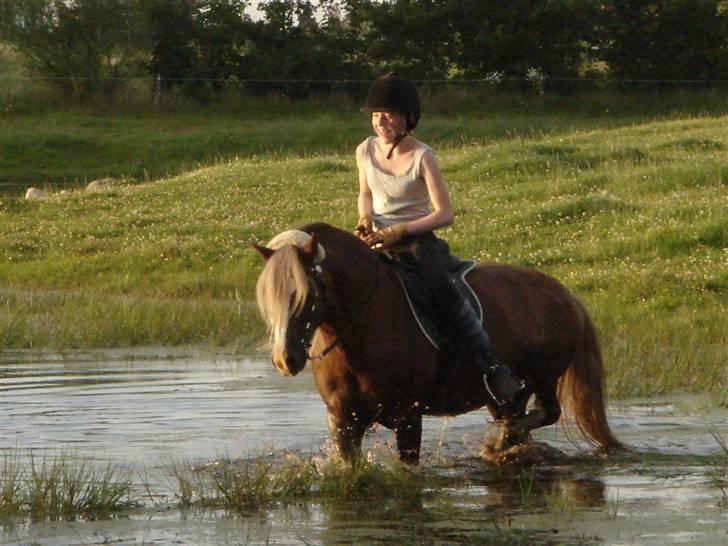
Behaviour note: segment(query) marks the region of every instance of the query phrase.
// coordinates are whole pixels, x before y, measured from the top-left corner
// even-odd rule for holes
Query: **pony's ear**
[[[310,239],[301,247],[305,254],[311,259],[314,264],[320,264],[324,259],[326,254],[322,245],[318,241],[318,239],[315,233],[312,233]]]
[[[313,260],[315,260],[318,249],[318,243],[316,234],[312,233],[310,238],[302,247],[302,249],[308,257],[309,256]]]
[[[252,243],[252,245],[257,252],[263,257],[263,259],[267,261],[270,257],[274,254],[275,250],[259,245],[255,243]]]

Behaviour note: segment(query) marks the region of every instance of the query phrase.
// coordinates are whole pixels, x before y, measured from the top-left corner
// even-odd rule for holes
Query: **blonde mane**
[[[300,313],[308,295],[309,282],[296,250],[296,246],[301,247],[311,239],[310,235],[302,231],[292,230],[277,235],[268,243],[267,247],[276,250],[268,260],[257,282],[256,289],[256,298],[260,314],[267,326],[274,357],[282,355],[284,351],[286,332],[290,317]],[[323,248],[319,244],[318,255],[322,259],[324,253]]]

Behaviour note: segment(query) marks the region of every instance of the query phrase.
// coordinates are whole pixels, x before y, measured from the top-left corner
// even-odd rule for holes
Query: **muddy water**
[[[610,407],[610,421],[617,436],[638,450],[638,454],[611,460],[532,468],[496,468],[483,464],[477,456],[488,414],[480,411],[453,419],[427,418],[424,429],[423,466],[439,476],[451,476],[453,486],[434,495],[424,495],[415,505],[334,503],[281,507],[255,517],[182,511],[174,505],[171,471],[174,462],[200,464],[219,458],[237,458],[283,449],[304,453],[318,453],[327,439],[324,408],[307,373],[291,379],[280,378],[263,360],[153,350],[77,352],[60,355],[8,351],[0,353],[0,452],[11,453],[32,449],[34,454],[66,452],[74,456],[129,465],[139,474],[139,489],[150,487],[153,495],[146,507],[114,520],[35,523],[0,520],[0,544],[418,544],[728,544],[728,503],[725,471],[728,466],[715,434],[728,440],[728,410],[712,407],[710,400],[687,396],[617,402]],[[557,427],[537,433],[536,439],[575,455]],[[367,449],[389,445],[393,435],[380,429],[367,435]]]

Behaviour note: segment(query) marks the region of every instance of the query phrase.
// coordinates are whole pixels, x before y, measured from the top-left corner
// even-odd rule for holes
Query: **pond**
[[[145,505],[120,517],[98,521],[31,522],[24,519],[0,519],[0,544],[517,544],[726,544],[728,540],[728,455],[720,442],[728,439],[728,409],[712,407],[710,399],[681,394],[659,399],[617,401],[609,406],[609,421],[617,437],[635,449],[637,454],[585,464],[547,465],[533,468],[497,468],[478,459],[479,445],[490,417],[484,409],[451,419],[427,418],[424,426],[422,467],[443,477],[453,476],[452,485],[407,506],[390,503],[322,502],[274,507],[254,516],[231,515],[215,511],[182,509],[175,501],[173,469],[178,462],[200,465],[223,459],[243,459],[269,452],[322,453],[328,438],[324,408],[309,373],[284,379],[263,359],[154,348],[53,354],[22,351],[0,351],[0,450],[5,457],[31,450],[36,459],[62,452],[101,463],[110,461],[133,467]],[[557,426],[537,432],[534,438],[572,454],[576,452]],[[375,430],[364,439],[367,450],[394,442],[390,431]]]

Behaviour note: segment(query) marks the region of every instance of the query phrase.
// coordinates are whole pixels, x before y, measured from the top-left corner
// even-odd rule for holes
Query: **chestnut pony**
[[[501,428],[490,448],[504,449],[529,440],[531,430],[555,423],[560,418],[576,424],[582,438],[592,445],[607,448],[620,446],[608,427],[605,411],[602,358],[592,322],[581,302],[555,279],[534,270],[506,265],[479,265],[468,274],[468,280],[481,300],[495,357],[524,379],[527,386],[522,396],[509,406],[499,407],[485,390],[480,369],[470,360],[467,347],[456,347],[445,355],[439,354],[418,328],[395,270],[354,235],[320,222],[278,235],[267,247],[254,245],[267,261],[256,288],[259,309],[270,330],[273,362],[282,375],[297,375],[311,360],[316,384],[327,409],[329,430],[338,451],[347,460],[359,454],[363,435],[369,426],[377,422],[394,431],[401,460],[416,464],[419,459],[423,415],[456,415],[486,406]],[[527,403],[533,394],[534,400],[527,411]]]

